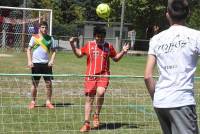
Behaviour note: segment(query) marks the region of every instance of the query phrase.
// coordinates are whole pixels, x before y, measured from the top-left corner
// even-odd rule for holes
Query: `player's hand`
[[[130,47],[130,44],[129,43],[125,43],[123,47],[123,51],[126,52],[127,52]]]
[[[28,66],[29,68],[33,68],[34,66],[32,62],[28,62]]]
[[[51,67],[53,66],[54,62],[53,61],[49,61],[48,66]]]
[[[78,38],[76,37],[71,37],[69,40],[70,44],[72,44],[76,41],[78,41]]]

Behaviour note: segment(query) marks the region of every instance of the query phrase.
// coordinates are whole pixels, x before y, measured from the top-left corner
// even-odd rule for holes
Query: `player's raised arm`
[[[69,40],[71,46],[74,54],[78,57],[82,57],[82,54],[80,49],[76,47],[75,42],[79,41],[78,40],[78,38],[76,37],[71,37]]]
[[[129,43],[125,43],[123,46],[122,50],[118,53],[117,54],[116,56],[112,58],[113,60],[113,61],[117,62],[118,61],[122,58],[124,54],[126,54],[129,48],[130,48],[130,44]]]

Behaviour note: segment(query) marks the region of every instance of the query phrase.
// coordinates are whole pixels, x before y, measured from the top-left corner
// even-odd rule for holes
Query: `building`
[[[101,25],[105,26],[106,30],[106,40],[113,44],[114,48],[118,50],[119,48],[118,43],[119,45],[118,41],[120,34],[120,24],[122,23],[118,22],[106,22],[88,21],[84,21],[84,24],[81,30],[82,31],[81,33],[83,37],[83,39],[80,43],[80,45],[82,45],[88,41],[89,40],[93,39],[93,28],[97,25]],[[127,40],[128,38],[128,32],[130,28],[131,26],[132,28],[132,23],[124,23],[123,25],[122,40]]]

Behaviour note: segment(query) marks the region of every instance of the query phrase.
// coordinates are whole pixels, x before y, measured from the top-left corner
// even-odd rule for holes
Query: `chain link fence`
[[[0,6],[0,46],[2,49],[13,48],[19,50],[24,50],[27,46],[30,39],[31,35],[37,33],[38,31],[38,25],[40,22],[41,21],[47,21],[50,28],[49,33],[51,36],[52,26],[52,10],[50,9],[40,9],[24,8],[10,7]]]

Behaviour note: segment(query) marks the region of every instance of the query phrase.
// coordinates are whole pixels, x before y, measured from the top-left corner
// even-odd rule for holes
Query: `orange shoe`
[[[90,123],[85,122],[83,126],[80,128],[80,132],[89,132],[91,130],[90,125]]]
[[[35,102],[31,101],[31,102],[28,106],[29,109],[31,109],[35,108]]]
[[[94,114],[93,119],[93,124],[94,128],[98,128],[100,124],[99,115],[98,114]]]
[[[46,107],[49,109],[54,109],[54,106],[50,103],[46,103]]]

